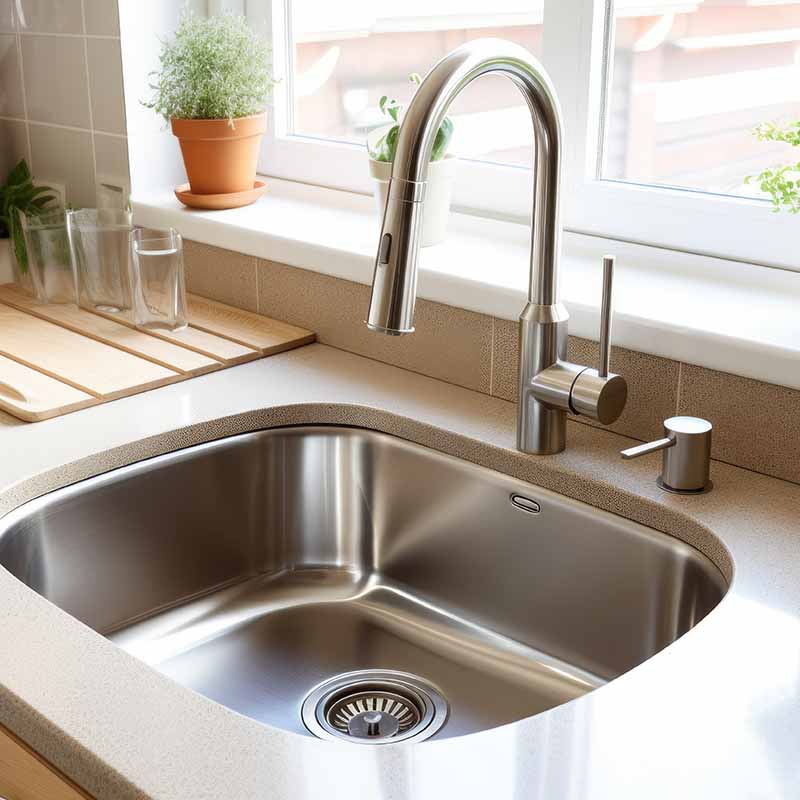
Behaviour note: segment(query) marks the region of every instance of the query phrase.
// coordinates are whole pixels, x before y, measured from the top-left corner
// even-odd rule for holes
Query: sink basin
[[[368,743],[453,737],[519,720],[582,696],[649,659],[699,622],[722,598],[728,586],[716,566],[701,553],[677,539],[534,486],[387,435],[354,428],[303,426],[244,434],[148,460],[54,492],[25,505],[0,521],[0,564],[36,592],[173,680],[258,721],[302,734]]]

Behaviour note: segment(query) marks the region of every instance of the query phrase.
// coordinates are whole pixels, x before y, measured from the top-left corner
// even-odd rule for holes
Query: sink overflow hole
[[[510,497],[511,503],[518,508],[528,513],[536,514],[540,513],[541,509],[539,503],[534,500],[518,494],[512,494]]]

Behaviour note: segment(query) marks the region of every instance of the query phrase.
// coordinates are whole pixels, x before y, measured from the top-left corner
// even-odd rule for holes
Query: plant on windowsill
[[[34,185],[31,173],[26,161],[22,159],[10,172],[4,184],[0,185],[0,275],[4,272],[3,267],[10,263],[11,271],[15,281],[30,288],[31,284],[28,266],[28,256],[20,216],[36,217],[46,212],[53,201],[57,201],[57,196],[50,187]]]
[[[770,197],[775,214],[784,208],[792,214],[800,213],[800,161],[767,169],[756,175],[745,177],[745,184],[756,183],[762,192]],[[754,134],[760,141],[771,142],[783,142],[795,147],[800,146],[800,121],[796,121],[783,128],[771,123],[764,123],[756,127]]]
[[[445,239],[456,158],[447,153],[454,129],[453,121],[447,116],[438,130],[432,150],[422,224],[421,247],[437,244]],[[385,126],[371,133],[367,140],[370,174],[377,184],[375,196],[378,215],[382,218],[387,200],[389,181],[396,152],[402,106],[395,100],[390,100],[384,94],[379,103],[381,112],[392,120],[388,130]],[[416,85],[421,84],[421,77],[416,73],[409,75],[409,80]]]
[[[153,99],[143,105],[153,109],[169,123],[180,144],[192,195],[232,195],[245,192],[249,195],[254,193],[257,160],[261,139],[266,129],[266,108],[273,84],[270,49],[266,41],[252,30],[243,16],[226,13],[206,19],[187,11],[183,15],[172,40],[163,42],[160,58],[160,69],[153,74]],[[218,208],[244,204],[231,197],[229,206],[222,197]]]

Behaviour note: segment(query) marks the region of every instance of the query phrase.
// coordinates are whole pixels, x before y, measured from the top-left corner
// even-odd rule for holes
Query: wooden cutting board
[[[27,421],[37,421],[84,408],[102,402],[97,398],[71,386],[5,357],[0,355],[0,407],[20,419]]]
[[[100,314],[69,304],[41,304],[15,284],[0,285],[0,408],[25,421],[38,421],[259,358],[315,341],[313,332],[189,294],[187,301],[190,325],[184,331],[155,333],[137,329],[129,322],[109,314]]]
[[[114,399],[130,393],[133,388],[149,389],[164,385],[178,379],[179,373],[51,323],[0,303],[0,354],[67,384],[99,399]]]
[[[234,308],[221,303],[194,295],[187,295],[188,315],[194,328],[224,336],[231,340],[260,351],[264,357],[299,345],[311,343],[315,340],[315,333],[247,311]]]
[[[222,363],[227,366],[242,363],[259,358],[260,354],[257,350],[242,345],[229,339],[197,328],[190,323],[188,327],[178,331],[156,331],[148,330],[146,334],[163,341],[169,342]],[[132,328],[136,328],[133,324],[112,314],[97,311],[93,313],[103,316],[111,321]]]

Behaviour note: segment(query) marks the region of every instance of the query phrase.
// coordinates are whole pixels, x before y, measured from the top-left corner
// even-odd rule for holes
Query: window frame
[[[563,109],[565,134],[562,185],[562,223],[565,231],[796,271],[800,271],[800,262],[793,259],[797,238],[791,216],[772,213],[766,201],[600,178],[608,55],[613,52],[614,0],[544,0],[543,62],[555,85]],[[259,161],[259,172],[280,178],[365,194],[373,194],[364,145],[325,140],[291,133],[292,52],[288,8],[291,0],[244,0],[248,16],[272,42],[276,84]],[[458,210],[522,222],[531,219],[532,174],[528,168],[461,159],[453,193],[453,207]]]

